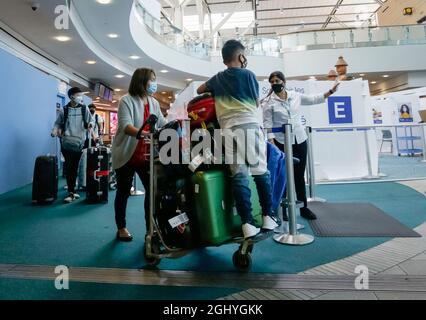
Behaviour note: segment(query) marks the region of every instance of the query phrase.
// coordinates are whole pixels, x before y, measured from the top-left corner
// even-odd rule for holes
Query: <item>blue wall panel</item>
[[[40,155],[50,153],[54,154],[56,141],[49,136],[56,117],[56,107],[58,83],[54,77],[47,75],[10,54],[0,49],[0,181],[0,194],[23,186],[32,182],[33,170],[36,157]]]

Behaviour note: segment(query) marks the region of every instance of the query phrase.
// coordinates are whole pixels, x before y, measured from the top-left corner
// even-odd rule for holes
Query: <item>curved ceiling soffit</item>
[[[69,1],[69,10],[70,18],[73,24],[80,36],[83,41],[91,51],[106,63],[123,73],[132,76],[134,72],[135,68],[132,66],[126,63],[106,49],[92,36],[85,26],[83,22],[73,1]],[[182,88],[185,84],[182,82],[175,81],[161,77],[157,77],[157,80],[160,85],[162,85],[173,88],[178,89]]]
[[[177,71],[186,73],[189,76],[209,78],[212,73],[212,63],[211,59],[202,59],[191,56],[168,46],[156,38],[151,30],[147,27],[139,13],[137,8],[137,4],[134,2],[132,6],[131,13],[129,19],[129,26],[131,35],[135,43],[145,54],[161,64]],[[174,59],[170,59],[171,55]]]

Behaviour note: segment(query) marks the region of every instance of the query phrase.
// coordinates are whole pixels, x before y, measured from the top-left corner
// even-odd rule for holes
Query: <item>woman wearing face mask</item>
[[[118,231],[117,236],[118,240],[126,242],[132,241],[133,237],[127,229],[126,222],[126,214],[127,202],[131,191],[134,174],[137,173],[143,183],[145,190],[145,215],[147,231],[149,227],[149,163],[142,160],[146,151],[150,148],[145,144],[144,137],[148,135],[148,131],[142,131],[141,128],[151,114],[158,117],[157,127],[161,127],[165,125],[166,121],[161,112],[159,102],[151,96],[157,91],[156,75],[154,71],[150,69],[141,68],[136,70],[133,75],[128,91],[129,93],[121,98],[118,109],[118,127],[115,139],[112,148],[112,154],[113,168],[116,172],[117,184],[117,190],[115,202],[115,217]]]
[[[281,127],[287,123],[292,124],[294,132],[295,138],[293,142],[293,155],[300,160],[299,164],[295,165],[295,180],[297,199],[303,202],[304,206],[301,210],[301,216],[309,220],[315,220],[316,216],[308,207],[306,192],[305,174],[307,158],[307,135],[301,118],[300,109],[300,105],[315,105],[324,103],[326,99],[337,91],[339,83],[326,93],[317,95],[309,96],[298,93],[294,91],[287,91],[285,86],[286,82],[285,76],[282,72],[278,71],[270,74],[269,81],[272,87],[270,94],[262,101],[264,117],[264,128],[274,128]],[[284,151],[284,133],[270,133],[268,136],[269,141],[274,144],[282,151]],[[284,214],[284,220],[289,220]]]

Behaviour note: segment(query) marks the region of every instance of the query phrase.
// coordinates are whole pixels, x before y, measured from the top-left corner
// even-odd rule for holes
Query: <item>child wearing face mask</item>
[[[68,96],[71,100],[58,115],[56,122],[52,131],[52,137],[61,136],[61,150],[65,160],[66,177],[69,195],[64,200],[65,203],[71,203],[80,198],[75,189],[79,165],[86,138],[88,128],[93,127],[92,118],[88,109],[83,103],[83,94],[81,88],[73,87],[68,92]]]
[[[216,103],[216,111],[219,123],[225,137],[225,155],[230,168],[232,179],[232,187],[238,213],[241,218],[244,238],[253,238],[262,231],[255,226],[252,213],[251,198],[251,190],[249,186],[249,174],[253,175],[255,180],[263,213],[263,230],[273,230],[279,225],[272,209],[272,194],[270,182],[270,174],[267,169],[266,150],[266,139],[261,128],[262,127],[259,106],[259,85],[254,73],[246,69],[248,63],[245,53],[245,48],[239,41],[231,40],[226,42],[222,50],[224,64],[228,66],[226,70],[217,74],[198,89],[198,95],[209,91],[214,95]],[[232,143],[226,143],[227,137],[231,138]],[[251,160],[256,159],[256,164]]]

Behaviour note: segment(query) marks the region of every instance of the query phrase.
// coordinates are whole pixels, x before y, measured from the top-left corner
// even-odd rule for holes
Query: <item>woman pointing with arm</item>
[[[304,206],[301,210],[301,216],[309,220],[315,220],[316,216],[308,207],[306,192],[305,173],[307,161],[307,136],[305,128],[302,121],[300,110],[301,105],[315,105],[324,103],[326,99],[337,91],[339,84],[337,84],[326,93],[310,96],[295,92],[286,90],[286,79],[282,72],[278,71],[270,74],[269,81],[272,88],[270,94],[263,100],[264,128],[276,128],[281,127],[287,123],[292,124],[294,133],[293,150],[293,156],[299,159],[300,163],[295,165],[295,180],[297,199],[303,202]],[[284,152],[284,133],[270,133],[268,136],[269,141],[277,146],[280,150]],[[284,220],[288,220],[284,214]]]

